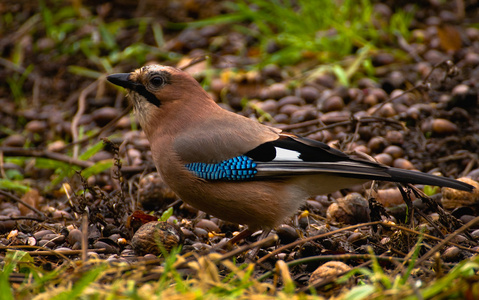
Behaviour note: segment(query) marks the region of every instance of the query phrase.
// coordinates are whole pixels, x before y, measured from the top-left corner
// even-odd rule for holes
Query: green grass
[[[390,47],[396,39],[394,35],[400,35],[406,38],[409,36],[409,25],[413,16],[412,12],[397,11],[392,15],[389,22],[385,21],[383,17],[374,12],[372,2],[368,0],[356,1],[352,0],[338,1],[320,0],[316,1],[302,0],[295,1],[285,0],[241,0],[228,3],[233,12],[229,15],[212,18],[209,22],[203,20],[189,24],[189,26],[202,26],[217,23],[229,23],[238,24],[238,20],[249,25],[234,25],[237,30],[242,32],[246,35],[256,38],[260,50],[261,66],[271,63],[276,63],[282,65],[293,65],[305,59],[316,58],[320,63],[338,61],[351,54],[357,54],[364,49],[371,51],[377,50],[381,47]],[[271,53],[267,50],[274,43],[280,50]]]
[[[180,299],[184,297],[191,299],[247,299],[257,297],[261,299],[321,299],[322,291],[318,291],[316,296],[296,292],[296,287],[286,266],[277,264],[274,271],[276,284],[270,281],[259,281],[254,272],[254,264],[237,265],[234,261],[217,261],[219,254],[200,257],[188,263],[186,269],[183,263],[186,257],[179,256],[176,252],[166,255],[161,266],[153,266],[145,262],[127,263],[108,263],[93,259],[85,265],[64,261],[63,265],[50,272],[37,266],[41,260],[34,260],[28,253],[21,251],[8,251],[0,270],[0,287],[2,291],[3,299],[29,299],[35,295],[43,299],[150,299],[157,298]],[[415,265],[421,246],[422,240],[420,239],[411,251],[411,259],[403,267],[398,267],[399,272],[383,268],[373,254],[371,268],[364,267],[350,272],[335,282],[340,285],[352,280],[358,283],[351,289],[345,288],[336,289],[334,293],[336,299],[383,299],[388,296],[397,299],[465,299],[465,296],[474,298],[479,296],[479,283],[476,278],[479,267],[479,257],[475,256],[458,263],[441,277],[427,276]],[[9,285],[9,276],[14,273],[24,274],[26,280],[21,284]],[[144,282],[145,277],[158,278]],[[188,269],[187,276],[181,275]],[[181,264],[181,271],[176,268]]]

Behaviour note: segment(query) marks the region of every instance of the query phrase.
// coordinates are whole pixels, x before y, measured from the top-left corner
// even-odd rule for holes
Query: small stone
[[[38,246],[43,247],[49,248],[51,249],[55,247],[57,245],[54,242],[46,240],[41,240],[38,242]]]
[[[3,146],[12,147],[23,147],[26,142],[26,138],[19,134],[13,134],[4,139],[2,144]]]
[[[60,234],[50,233],[52,234],[47,234],[43,236],[41,240],[46,240],[51,241],[57,244],[60,244],[64,242],[65,240],[65,236]]]
[[[376,200],[380,203],[385,207],[390,207],[397,206],[405,203],[402,195],[399,189],[395,188],[391,188],[389,189],[382,189],[377,191],[376,196]],[[411,195],[413,201],[415,198],[413,194],[412,197]]]
[[[301,106],[306,104],[304,99],[301,98],[296,96],[288,96],[281,98],[278,102],[278,106],[281,107],[292,104],[293,105]]]
[[[384,148],[388,145],[388,143],[385,138],[378,136],[370,139],[367,146],[373,153],[377,153],[382,152]]]
[[[66,143],[62,140],[58,140],[48,144],[47,148],[49,150],[47,151],[56,152],[57,152],[64,148],[65,144]]]
[[[195,235],[199,238],[204,239],[208,238],[208,231],[202,228],[195,227],[193,231]]]
[[[293,124],[294,124],[307,121],[310,120],[316,119],[316,114],[314,110],[305,108],[306,109],[300,109],[296,111],[291,114],[290,123]]]
[[[275,83],[268,87],[261,90],[260,93],[260,97],[263,99],[268,99],[270,98],[275,99],[279,99],[284,97],[288,95],[289,91],[287,87],[284,83]]]
[[[267,64],[262,70],[262,74],[267,78],[271,78],[274,80],[279,81],[283,79],[281,68],[277,65],[273,64]]]
[[[49,234],[53,234],[54,232],[50,230],[41,230],[36,232],[32,235],[38,240],[41,240],[45,235]]]
[[[401,147],[394,145],[389,145],[391,146],[387,146],[383,151],[385,153],[390,155],[394,159],[402,157],[404,155],[404,151]]]
[[[393,157],[390,155],[386,153],[381,153],[379,154],[374,156],[374,159],[378,161],[380,163],[389,166],[391,166],[393,162]]]
[[[404,142],[404,137],[402,132],[394,130],[390,131],[389,130],[386,134],[386,140],[391,144],[398,144],[402,145]]]
[[[70,245],[73,245],[78,242],[79,243],[81,243],[82,237],[82,232],[78,229],[73,229],[72,231],[71,229],[67,238],[68,241]]]
[[[285,114],[281,113],[282,114],[278,114],[274,116],[274,118],[276,122],[281,124],[285,124],[289,123],[289,116]]]
[[[448,248],[443,252],[442,257],[446,262],[459,261],[461,258],[461,250],[457,247],[453,246]]]
[[[299,93],[301,98],[302,98],[308,103],[312,103],[317,100],[320,96],[320,92],[314,87],[309,86],[305,86],[305,87],[300,88]]]
[[[292,115],[292,114],[300,109],[300,107],[296,105],[290,104],[286,104],[280,108],[279,113],[288,115]]]
[[[284,244],[292,243],[293,242],[299,238],[299,235],[297,231],[292,227],[288,225],[284,224],[281,224],[276,230],[276,232],[279,238],[281,243]]]
[[[210,220],[205,219],[201,219],[196,225],[196,228],[200,228],[205,230],[209,232],[213,232],[220,233],[221,231],[217,224]]]
[[[277,101],[273,99],[269,99],[262,102],[258,102],[257,105],[260,109],[268,113],[272,114],[277,112],[279,106]]]
[[[474,52],[468,52],[465,57],[464,60],[465,61],[467,65],[474,66],[475,66],[479,65],[479,54]]]
[[[448,120],[439,118],[438,119],[434,119],[432,122],[432,131],[437,134],[444,135],[457,133],[459,129],[458,128],[455,124]]]
[[[435,65],[447,59],[447,56],[445,55],[441,52],[435,49],[432,49],[428,51],[424,54],[424,59],[433,65]]]
[[[341,97],[337,96],[332,96],[324,101],[321,106],[321,110],[325,112],[338,111],[342,110],[343,109],[345,105],[343,100]]]
[[[409,161],[405,159],[401,158],[396,158],[393,163],[393,167],[403,169],[410,170],[414,170],[416,169],[413,164]]]
[[[25,130],[32,133],[41,133],[45,132],[48,126],[46,122],[45,121],[37,120],[32,120],[25,125]]]
[[[348,242],[353,243],[354,243],[361,240],[365,239],[365,235],[359,232],[353,232],[347,239]]]
[[[107,124],[114,119],[119,116],[119,113],[117,109],[112,107],[104,107],[97,109],[92,113],[92,117],[96,124],[100,125],[98,126],[103,126]]]
[[[386,103],[380,108],[378,112],[380,116],[387,118],[395,116],[397,113],[392,103]]]

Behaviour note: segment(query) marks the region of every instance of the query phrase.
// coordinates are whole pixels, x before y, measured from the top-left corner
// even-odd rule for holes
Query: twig
[[[60,148],[59,151],[61,151],[75,145],[83,143],[91,140],[95,138],[108,130],[116,124],[121,118],[125,116],[131,111],[132,107],[133,107],[131,103],[130,103],[127,108],[121,112],[121,114],[112,120],[95,133],[89,136],[87,136],[79,140],[75,141],[72,142]]]
[[[479,223],[479,217],[476,217],[460,228],[449,235],[439,243],[428,251],[427,253],[422,256],[416,261],[415,266],[417,266],[422,263],[433,255],[437,252],[444,246],[447,244],[454,238],[458,235],[465,231],[476,224]]]
[[[298,240],[292,243],[282,246],[268,254],[258,260],[258,263],[261,263],[273,256],[285,250],[305,243],[314,240],[327,237],[344,231],[348,231],[363,227],[369,226],[380,225],[386,227],[390,227],[409,232],[418,235],[422,235],[426,238],[442,242],[444,239],[410,229],[403,226],[392,223],[380,221],[374,221],[376,222],[371,222],[354,225],[346,227],[325,233]],[[479,254],[479,251],[447,241],[448,244],[452,245],[464,250]]]
[[[336,230],[306,238],[299,240],[281,247],[277,249],[266,255],[257,261],[257,263],[261,263],[284,250],[303,244],[310,241],[322,238],[339,233],[345,231],[351,230],[362,227],[381,224],[384,222],[380,221],[377,221],[375,222],[371,222],[360,224],[350,226],[346,227]]]
[[[59,256],[63,257],[67,255],[79,255],[83,253],[83,250],[68,250],[64,249],[66,250],[53,250],[31,251],[26,251],[29,255],[34,256]],[[14,246],[2,246],[1,245],[0,250],[17,250],[23,248],[18,245]],[[88,252],[104,253],[107,250],[105,248],[102,248],[98,249],[87,249]]]
[[[1,194],[17,202],[22,204],[38,214],[44,219],[46,219],[46,216],[40,211],[34,207],[27,203],[22,200],[16,196],[12,194],[7,192],[0,189],[0,194]]]
[[[73,142],[76,142],[78,139],[78,123],[86,108],[86,96],[90,93],[96,88],[98,84],[98,80],[96,80],[86,87],[80,94],[78,101],[78,109],[72,120],[71,127],[72,134],[73,138]],[[78,156],[79,148],[76,144],[73,150],[73,158],[77,158]]]
[[[398,121],[386,118],[374,116],[367,116],[363,117],[357,118],[354,117],[349,120],[335,123],[319,128],[303,134],[305,136],[321,131],[333,128],[338,126],[351,125],[358,123],[362,124],[365,123],[371,123],[382,122],[397,126],[401,128],[402,129],[406,129],[403,123],[402,123]]]
[[[47,158],[59,161],[78,166],[84,168],[90,167],[95,163],[88,161],[84,161],[73,158],[63,154],[49,151],[45,149],[26,149],[18,147],[0,147],[0,150],[4,155],[9,156],[34,157],[38,157]]]
[[[88,213],[86,209],[83,213],[82,218],[82,236],[81,245],[82,249],[81,250],[82,258],[82,262],[85,263],[87,262],[88,244]]]
[[[278,236],[276,234],[272,234],[265,238],[248,245],[243,246],[233,250],[221,256],[222,257],[218,259],[218,261],[222,261],[244,252],[250,249],[256,248],[266,244],[270,244],[278,240]]]

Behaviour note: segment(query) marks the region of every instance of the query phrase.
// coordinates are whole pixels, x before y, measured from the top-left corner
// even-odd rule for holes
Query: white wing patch
[[[274,160],[272,161],[301,161],[303,160],[299,159],[300,152],[292,150],[290,150],[278,147],[275,147],[276,151],[276,156]]]

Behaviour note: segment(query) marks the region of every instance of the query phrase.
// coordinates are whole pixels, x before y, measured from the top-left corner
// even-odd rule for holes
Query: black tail
[[[444,177],[437,176],[417,171],[406,170],[395,168],[389,168],[385,171],[391,176],[391,179],[384,179],[390,181],[403,183],[422,184],[438,186],[448,187],[460,190],[471,192],[473,191],[474,187],[466,183],[457,180]]]

